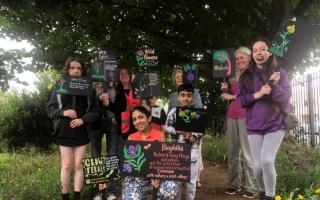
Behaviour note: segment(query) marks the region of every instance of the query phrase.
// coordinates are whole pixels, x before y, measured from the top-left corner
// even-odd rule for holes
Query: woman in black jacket
[[[89,142],[88,133],[89,124],[96,120],[98,116],[97,98],[95,92],[93,91],[91,96],[77,96],[57,94],[54,91],[47,106],[47,112],[49,117],[55,120],[55,143],[59,145],[61,157],[61,172],[60,176],[62,189],[62,199],[69,199],[70,179],[72,170],[74,169],[74,199],[76,200],[80,199],[80,196],[83,185],[84,175],[83,176],[82,160],[86,151],[86,147]],[[73,57],[69,57],[65,64],[63,75],[76,76],[82,76],[84,71],[79,59]]]

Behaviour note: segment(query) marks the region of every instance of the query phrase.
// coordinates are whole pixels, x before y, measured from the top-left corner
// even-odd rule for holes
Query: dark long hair
[[[244,71],[241,75],[239,79],[240,85],[244,85],[250,90],[247,92],[251,93],[255,93],[254,88],[253,82],[254,72],[257,66],[253,58],[250,61],[248,69]],[[265,67],[266,66],[265,70],[266,70],[267,77],[270,77],[273,72],[278,71],[279,71],[280,65],[279,59],[273,54],[267,59]],[[259,37],[252,43],[252,47],[256,42],[262,41],[260,42],[264,42],[267,46],[268,47],[270,47],[271,43],[268,39],[263,38]]]
[[[134,111],[138,111],[146,115],[148,119],[150,116],[151,118],[151,113],[143,106],[138,106],[134,107],[132,111],[131,116],[132,118],[132,114]]]

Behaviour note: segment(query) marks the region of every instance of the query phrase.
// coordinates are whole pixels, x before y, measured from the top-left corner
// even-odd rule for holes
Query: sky
[[[38,80],[35,74],[31,72],[27,71],[20,74],[16,74],[16,75],[19,79],[19,80],[27,82],[29,85],[27,86],[20,84],[14,81],[9,81],[10,86],[10,90],[15,89],[19,91],[26,90],[30,92],[32,92],[36,90],[34,83]],[[33,47],[31,44],[24,40],[25,41],[19,41],[19,42],[11,40],[6,38],[7,39],[0,38],[0,48],[5,49],[3,50],[23,49],[27,50],[25,51],[30,51],[34,48]],[[31,61],[30,59],[26,59],[23,61],[31,63]]]

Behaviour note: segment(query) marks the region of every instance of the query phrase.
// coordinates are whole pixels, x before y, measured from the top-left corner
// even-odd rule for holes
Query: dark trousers
[[[91,135],[90,133],[91,143],[91,156],[94,157],[101,156],[102,146],[102,139],[105,133],[106,135],[107,155],[115,155],[117,154],[118,146],[118,141],[117,124],[115,118],[107,118],[106,121],[107,126],[105,127],[107,131],[104,131],[100,129],[92,130]],[[106,191],[108,193],[115,193],[115,187],[116,185],[114,181],[111,181]]]

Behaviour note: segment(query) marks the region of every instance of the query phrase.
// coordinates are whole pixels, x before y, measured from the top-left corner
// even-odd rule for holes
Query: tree
[[[319,17],[320,4],[319,0],[258,0],[254,1],[240,0],[236,1],[230,0],[219,1],[197,0],[180,1],[176,0],[166,1],[144,0],[135,1],[123,0],[112,0],[108,1],[94,0],[68,1],[38,0],[11,0],[3,2],[0,12],[0,20],[1,30],[7,36],[17,39],[27,39],[36,47],[33,51],[34,70],[50,66],[61,70],[67,55],[76,54],[81,56],[90,67],[90,60],[95,59],[97,50],[109,48],[116,51],[119,62],[131,67],[133,71],[137,71],[137,64],[133,53],[138,48],[145,45],[156,49],[159,59],[159,66],[165,85],[165,96],[170,92],[170,74],[173,66],[183,63],[200,62],[201,66],[200,73],[203,80],[199,85],[206,102],[214,102],[213,104],[219,105],[219,83],[211,78],[211,70],[209,66],[210,54],[211,50],[235,47],[241,45],[249,45],[252,40],[259,35],[271,38],[278,26],[282,17],[287,13],[292,13],[310,20],[315,26],[319,27],[320,15]],[[315,42],[315,47],[319,46],[319,33]],[[217,92],[208,98],[212,90]],[[316,55],[320,57],[320,52],[315,51]],[[305,59],[309,63],[314,60]]]
[[[14,50],[6,51],[0,48],[0,88],[4,91],[6,91],[9,87],[9,80],[13,80],[13,79],[19,82],[19,80],[15,78],[14,74],[16,73],[14,72],[20,73],[23,71],[23,67],[27,66],[25,62],[21,59],[29,56],[29,54],[23,50]]]

